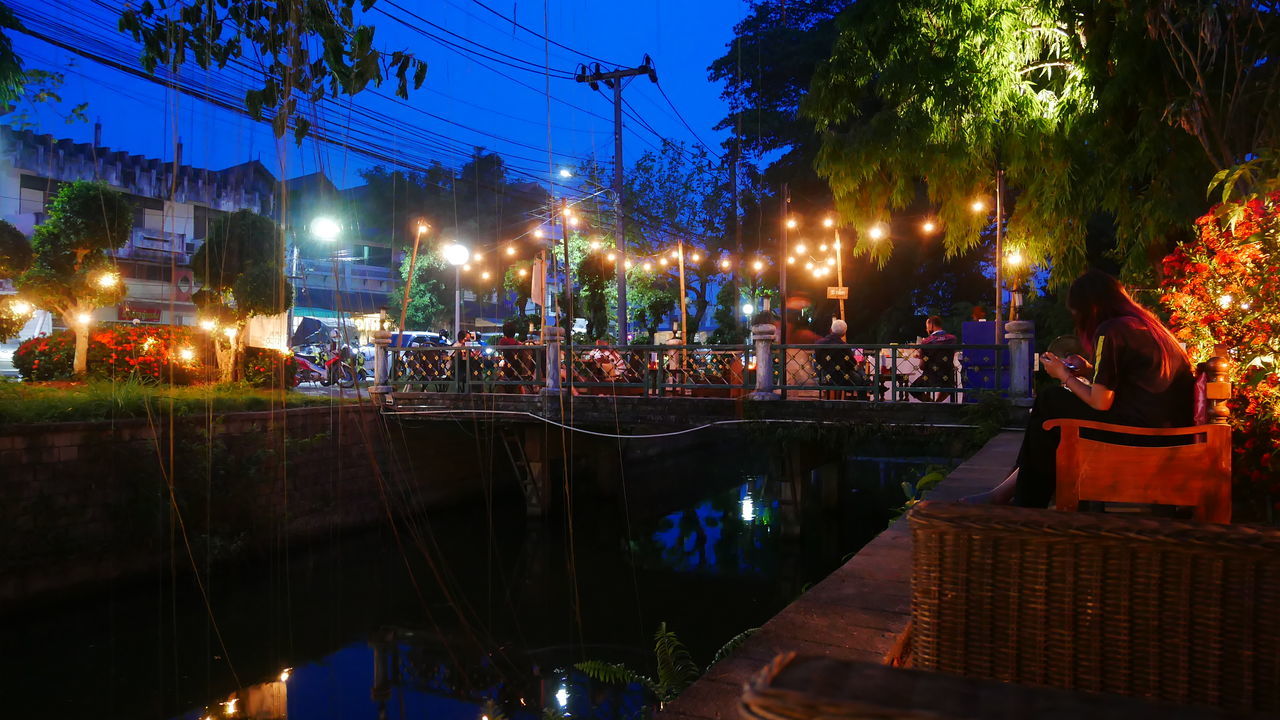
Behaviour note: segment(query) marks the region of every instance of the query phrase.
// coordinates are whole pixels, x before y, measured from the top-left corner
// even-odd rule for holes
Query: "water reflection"
[[[216,629],[190,576],[163,573],[15,617],[0,617],[0,690],[13,717],[174,718],[178,720],[238,720],[392,718],[479,720],[490,702],[510,720],[535,720],[544,708],[562,709],[575,718],[633,718],[645,700],[639,688],[599,688],[571,668],[587,658],[622,663],[641,672],[652,671],[652,631],[665,621],[703,666],[726,640],[765,621],[878,531],[909,462],[853,464],[837,472],[782,479],[763,449],[726,446],[627,468],[628,500],[575,498],[574,521],[526,522],[520,505],[406,514],[401,530],[414,541],[402,549],[386,527],[280,551],[233,568],[215,567],[205,575]],[[77,678],[77,692],[66,692],[62,678]]]

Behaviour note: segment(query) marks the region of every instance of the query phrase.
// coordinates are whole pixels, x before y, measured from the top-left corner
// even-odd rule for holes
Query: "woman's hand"
[[[1067,367],[1063,360],[1053,353],[1049,352],[1044,352],[1041,357],[1041,366],[1049,375],[1060,381],[1065,382],[1074,375],[1073,371]]]

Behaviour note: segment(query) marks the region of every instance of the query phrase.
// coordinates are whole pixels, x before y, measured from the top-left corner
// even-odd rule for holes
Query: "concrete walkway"
[[[738,717],[737,703],[744,683],[779,653],[789,651],[851,661],[882,662],[895,654],[910,619],[910,593],[912,542],[905,516],[894,523],[845,564],[762,626],[732,656],[712,667],[705,675],[659,714],[661,720],[702,720]],[[1022,438],[1022,432],[1004,432],[993,439],[970,459],[955,469],[927,499],[949,501],[991,489],[1007,476],[1014,464]]]

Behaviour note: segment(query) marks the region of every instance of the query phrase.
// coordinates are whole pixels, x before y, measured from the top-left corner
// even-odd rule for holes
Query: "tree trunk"
[[[215,349],[220,383],[232,383],[242,378],[242,359],[244,348],[244,329],[242,324],[235,327],[237,331],[234,338],[228,338],[225,342],[221,340],[215,341]]]
[[[84,379],[87,374],[87,354],[89,338],[89,329],[87,324],[72,321],[67,323],[73,329],[75,340],[75,345],[73,367],[73,374],[78,378]]]

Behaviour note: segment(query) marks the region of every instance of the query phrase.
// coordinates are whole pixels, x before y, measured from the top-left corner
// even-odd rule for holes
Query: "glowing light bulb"
[[[936,229],[935,223],[931,221],[926,221],[922,224],[921,228],[924,233],[927,234],[933,233]]]
[[[512,256],[516,254],[516,249],[512,246],[508,246],[505,251],[508,256]]]
[[[573,217],[574,214],[571,208],[565,207],[563,210],[564,217],[569,218]]]
[[[884,229],[882,225],[877,224],[872,226],[867,233],[871,239],[876,240],[883,238],[885,233]]]
[[[526,277],[528,273],[527,269],[522,268],[518,270],[518,275],[521,277]]]
[[[694,252],[691,256],[691,261],[695,263],[700,262],[701,258],[700,253]]]
[[[226,327],[223,331],[226,337],[230,340],[234,340],[237,334],[237,328],[233,327]]]
[[[420,222],[417,226],[417,231],[419,235],[425,234],[429,229],[430,226],[424,222]]]
[[[565,168],[561,168],[559,171],[559,176],[562,178],[572,178],[572,173],[569,169]]]
[[[672,251],[670,254],[670,258],[673,260],[678,260],[679,256],[679,255],[678,251]]]
[[[795,248],[795,252],[802,255],[806,253],[806,245],[802,242],[796,244]]]
[[[642,267],[647,272],[652,271],[653,267],[652,263],[650,262],[645,262]]]
[[[490,279],[490,273],[487,271],[483,271],[481,277],[484,281]]]
[[[1007,263],[1012,267],[1020,267],[1024,261],[1022,254],[1017,250],[1013,250],[1008,254]]]
[[[567,707],[569,696],[567,689],[562,685],[555,694],[556,699],[561,708]]]
[[[824,227],[829,228],[834,227],[835,223],[834,219],[830,217],[826,217],[823,222]]]
[[[721,268],[726,270],[730,268],[731,264],[730,260],[726,259],[721,261],[720,266]]]
[[[828,257],[826,260],[826,265],[829,266],[834,266],[835,264],[835,258],[833,257]]]
[[[807,270],[811,270],[814,268],[814,264],[812,261],[808,261],[805,265],[805,269]]]
[[[119,275],[114,272],[103,272],[97,279],[97,284],[103,288],[109,288],[114,287],[119,283],[120,279]]]
[[[1228,308],[1231,304],[1233,300],[1232,295],[1228,294],[1224,294],[1218,298],[1218,303],[1220,307],[1224,309]]]
[[[203,330],[211,332],[216,329],[217,324],[215,320],[206,318],[199,321],[199,325]]]
[[[664,257],[659,260],[659,265],[663,267],[667,266],[668,262],[668,260]]]
[[[473,254],[472,259],[479,261],[482,257],[482,254],[478,251]]]
[[[281,671],[279,678],[279,682],[286,682],[290,679],[291,673],[291,668],[286,668]]]
[[[534,237],[540,239],[544,237],[543,231],[539,228],[533,231]]]
[[[974,213],[982,212],[987,208],[984,201],[980,199],[976,199],[970,204],[970,208]]]
[[[624,264],[624,268],[629,270],[632,266],[632,261],[628,259],[629,260],[625,260]]]
[[[824,243],[819,246],[819,252],[827,252],[828,250],[828,246]]]
[[[571,216],[568,220],[568,224],[572,227],[577,227],[579,224],[579,218],[575,216]]]
[[[606,257],[609,262],[616,262],[617,257],[616,253],[609,252]]]
[[[796,262],[796,258],[793,256],[789,256],[787,259],[788,264],[793,264]]]
[[[755,309],[753,303],[745,303],[741,308],[744,315],[749,316],[754,313]]]
[[[10,303],[10,312],[16,316],[22,316],[30,314],[33,310],[33,306],[29,302],[22,300],[15,300]]]
[[[759,271],[764,268],[764,264],[761,260],[757,260],[753,262],[753,270]]]
[[[791,229],[795,229],[798,225],[798,221],[794,218],[788,218],[785,224],[787,228]]]
[[[462,271],[466,272],[471,270],[471,266],[469,263],[467,264],[462,265]]]
[[[195,351],[189,347],[184,347],[179,350],[179,359],[185,362],[190,362],[194,360],[195,356]]]
[[[77,324],[84,325],[88,325],[92,322],[93,318],[91,314],[87,313],[81,313],[76,316],[76,320]]]
[[[601,243],[597,240],[593,240],[590,244],[590,249],[593,251],[599,250],[601,247]]]

